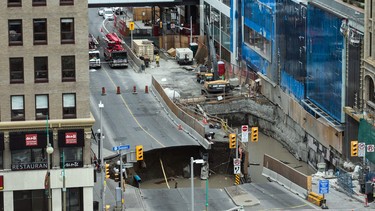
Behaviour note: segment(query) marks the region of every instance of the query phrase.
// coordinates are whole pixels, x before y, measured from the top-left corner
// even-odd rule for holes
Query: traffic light
[[[229,148],[231,149],[236,148],[236,134],[235,133],[231,133],[230,135],[229,133]]]
[[[353,157],[357,157],[358,155],[358,141],[351,141],[351,156]]]
[[[136,160],[139,161],[139,160],[143,160],[143,146],[141,145],[137,145],[136,148]]]
[[[133,31],[134,29],[134,22],[129,22],[129,30]]]
[[[119,173],[115,173],[114,176],[114,180],[115,182],[119,182],[121,179],[120,178],[120,174]]]
[[[251,130],[251,141],[254,142],[258,142],[258,127],[252,127]]]
[[[105,163],[105,177],[106,179],[110,178],[109,166],[111,166],[109,164]]]
[[[161,21],[159,22],[160,26],[160,29],[164,28],[163,27],[163,22]]]

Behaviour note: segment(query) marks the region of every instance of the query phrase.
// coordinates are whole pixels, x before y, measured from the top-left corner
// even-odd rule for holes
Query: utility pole
[[[104,105],[101,100],[99,104],[98,104],[100,111],[100,137],[99,139],[101,143],[100,146],[100,155],[101,165],[100,163],[101,171],[101,179],[102,187],[101,191],[102,207],[102,211],[104,211],[106,206],[105,203],[105,177],[104,173],[105,171],[103,155],[103,142],[104,140],[102,124],[103,120],[102,119],[102,110],[104,107]]]

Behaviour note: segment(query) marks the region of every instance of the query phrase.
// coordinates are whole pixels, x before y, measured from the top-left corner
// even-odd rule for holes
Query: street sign
[[[233,160],[234,170],[234,174],[240,174],[241,172],[241,159],[237,158],[234,158]]]
[[[365,147],[366,147],[365,143],[361,142],[359,143],[358,144],[358,157],[364,157],[365,155]]]
[[[116,146],[111,149],[114,151],[122,150],[126,150],[130,149],[130,145],[123,145],[119,146]]]
[[[237,158],[234,158],[233,161],[233,165],[236,166],[240,166],[241,164],[241,159]]]
[[[241,135],[242,139],[241,137],[241,142],[248,142],[248,125],[242,125],[241,128],[242,133]]]
[[[325,194],[329,193],[329,180],[319,180],[319,193],[321,194]]]
[[[367,145],[367,152],[374,152],[375,150],[375,145],[371,144],[373,145]]]
[[[234,174],[240,174],[241,172],[241,167],[239,166],[234,166]]]

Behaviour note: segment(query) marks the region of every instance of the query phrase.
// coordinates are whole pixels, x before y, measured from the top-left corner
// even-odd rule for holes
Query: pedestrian
[[[156,54],[155,59],[157,66],[158,68],[159,66],[159,61],[160,59],[159,54]]]
[[[178,183],[179,182],[175,181],[175,187],[177,190]]]

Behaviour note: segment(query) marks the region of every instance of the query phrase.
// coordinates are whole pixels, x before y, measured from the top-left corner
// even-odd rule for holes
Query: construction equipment
[[[104,39],[107,44],[107,45],[104,50],[104,52],[105,60],[109,62],[108,63],[111,68],[118,67],[123,67],[127,68],[128,66],[128,61],[127,52],[122,45],[122,40],[118,37],[116,33],[109,33],[105,35]]]
[[[198,82],[202,84],[206,81],[213,81],[213,73],[208,72],[207,67],[203,65],[199,66],[199,67],[198,71],[196,75],[197,82]]]
[[[205,24],[207,43],[209,47],[208,53],[209,59],[212,62],[208,62],[208,64],[211,63],[211,71],[213,75],[213,79],[210,81],[206,80],[201,90],[201,94],[204,95],[208,96],[211,94],[215,94],[222,93],[225,95],[231,91],[231,87],[229,81],[227,80],[217,80],[219,79],[218,68],[218,64],[216,56],[216,51],[214,47],[214,43],[213,38],[211,35],[210,26],[209,28],[210,21],[208,17],[207,16],[207,20]]]
[[[214,94],[223,93],[225,94],[230,92],[231,90],[230,84],[229,81],[225,80],[217,80],[213,81],[205,81],[203,86],[201,90],[201,94],[204,95]]]
[[[99,48],[98,50],[99,43],[95,37],[91,34],[89,34],[89,67],[92,68],[101,68],[100,53]]]
[[[148,67],[150,62],[154,60],[154,46],[153,41],[146,39],[134,39],[133,42],[133,49],[132,49],[134,52],[140,59],[144,61],[146,67]]]
[[[193,63],[193,51],[188,48],[176,48],[176,59],[177,63],[181,65],[182,64],[188,64],[192,65]]]

